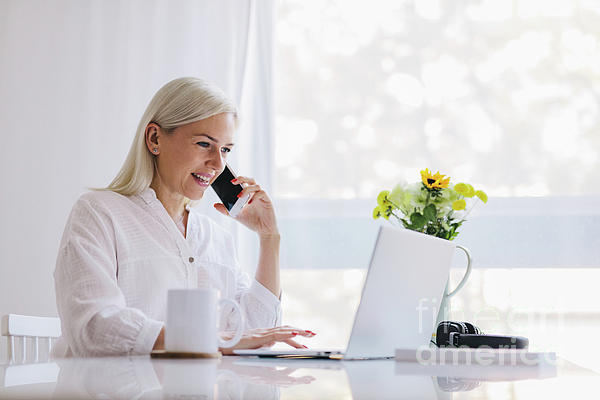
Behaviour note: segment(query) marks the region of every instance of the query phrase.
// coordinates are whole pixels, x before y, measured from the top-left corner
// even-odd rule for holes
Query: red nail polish
[[[303,344],[303,348],[307,349],[308,347],[304,345]]]
[[[242,193],[240,192],[237,196],[239,199],[241,197]]]
[[[299,333],[296,332],[293,332],[292,335],[295,336]]]

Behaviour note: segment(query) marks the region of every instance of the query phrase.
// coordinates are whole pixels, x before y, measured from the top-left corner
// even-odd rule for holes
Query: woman
[[[245,316],[247,332],[234,348],[256,348],[282,341],[296,348],[305,347],[292,339],[297,336],[311,337],[315,333],[290,327],[276,327],[280,322],[279,235],[273,207],[269,197],[252,178],[238,177],[236,182],[244,186],[243,193],[252,197],[235,219],[259,235],[260,247],[259,259],[254,281],[239,270],[231,235],[205,216],[198,213],[191,206],[194,200],[200,200],[212,181],[223,171],[227,156],[233,146],[238,117],[236,108],[218,88],[198,78],[180,78],[167,83],[156,94],[148,106],[139,124],[136,136],[122,169],[107,188],[82,195],[72,209],[61,241],[54,275],[58,310],[62,325],[62,335],[52,351],[55,356],[86,356],[132,354],[149,354],[152,349],[163,349],[167,291],[173,288],[215,287],[221,291],[221,296],[238,302]],[[215,203],[216,210],[227,215],[224,205]],[[220,349],[228,355],[233,349]],[[228,324],[226,315],[221,322]]]

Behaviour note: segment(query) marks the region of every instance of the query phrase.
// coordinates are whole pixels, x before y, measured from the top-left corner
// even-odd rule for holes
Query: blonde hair
[[[140,193],[149,187],[154,176],[156,157],[149,150],[146,144],[145,132],[149,123],[153,122],[160,126],[162,130],[168,134],[173,132],[177,127],[198,121],[222,113],[233,113],[237,125],[238,117],[237,108],[221,89],[207,81],[192,77],[185,77],[172,80],[159,89],[150,102],[145,111],[137,128],[136,134],[126,159],[118,174],[108,186],[99,190],[110,190],[123,195],[128,196]]]

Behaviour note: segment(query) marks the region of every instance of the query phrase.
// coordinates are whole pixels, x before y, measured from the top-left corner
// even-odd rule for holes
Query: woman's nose
[[[207,163],[208,166],[217,171],[221,171],[224,167],[225,163],[220,151],[215,151],[217,152],[212,152],[210,157]]]

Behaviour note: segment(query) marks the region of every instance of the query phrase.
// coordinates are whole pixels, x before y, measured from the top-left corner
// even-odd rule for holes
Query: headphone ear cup
[[[451,330],[448,332],[456,332],[460,334],[465,333],[464,330],[465,328],[463,324],[459,322],[451,321],[450,320],[450,324]]]
[[[450,345],[449,341],[449,337],[450,333],[456,332],[460,333],[463,328],[459,323],[452,321],[443,321],[439,323],[436,332],[436,345],[439,347],[443,346],[445,347]]]
[[[477,335],[481,334],[481,332],[479,328],[473,324],[472,324],[468,322],[463,322],[466,328],[466,332],[464,333],[471,334],[477,334]]]

